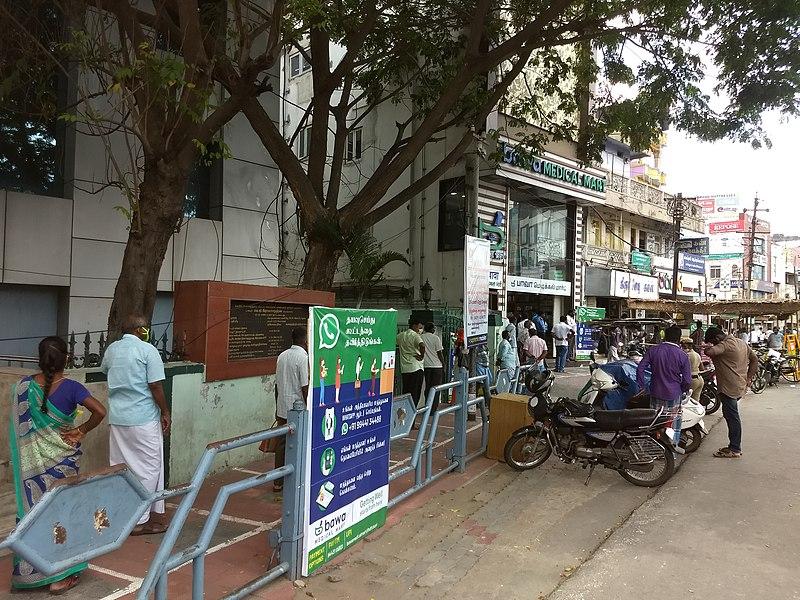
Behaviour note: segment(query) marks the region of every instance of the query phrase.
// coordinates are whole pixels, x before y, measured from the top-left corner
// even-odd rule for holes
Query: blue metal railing
[[[460,369],[458,380],[436,386],[429,391],[425,405],[416,411],[421,420],[408,465],[393,471],[389,478],[390,482],[413,471],[415,474],[414,485],[390,499],[388,504],[390,508],[437,480],[446,474],[456,470],[464,472],[469,461],[485,452],[488,441],[488,417],[486,407],[486,396],[489,392],[489,376],[480,376],[469,378],[466,369]],[[433,468],[433,452],[436,447],[436,437],[441,417],[450,414],[454,414],[453,448],[449,455],[450,463],[436,474]],[[468,413],[471,406],[476,406],[480,410],[482,432],[480,449],[468,455],[467,445]],[[427,425],[430,419],[434,400],[439,393],[457,390],[457,400],[455,404],[440,408],[434,414],[429,433]],[[483,383],[484,394],[473,399],[469,399],[469,385]],[[393,441],[402,436],[394,436]]]
[[[168,572],[192,561],[192,600],[202,600],[204,593],[205,556],[228,499],[233,495],[284,478],[282,521],[278,539],[280,563],[263,575],[227,595],[226,599],[242,598],[287,573],[293,580],[299,577],[301,567],[302,537],[302,523],[304,496],[302,467],[308,416],[304,405],[298,403],[288,412],[287,425],[209,444],[201,458],[189,485],[180,489],[184,496],[152,561],[137,596],[137,600],[146,600],[153,590],[157,600],[167,599]],[[219,490],[196,543],[173,555],[173,549],[203,483],[208,474],[217,455],[238,448],[281,436],[286,436],[286,465],[224,486]]]

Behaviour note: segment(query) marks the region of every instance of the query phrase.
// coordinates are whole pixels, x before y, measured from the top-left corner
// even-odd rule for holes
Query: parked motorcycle
[[[595,467],[599,465],[615,470],[630,483],[644,487],[657,487],[666,482],[674,473],[675,467],[672,430],[668,428],[669,419],[661,410],[641,409],[613,411],[598,410],[590,404],[567,398],[552,401],[549,394],[554,378],[549,371],[528,378],[528,388],[532,395],[527,404],[534,423],[514,432],[505,445],[504,456],[507,463],[515,470],[522,471],[541,466],[553,452],[563,462],[571,464],[580,461],[589,471],[586,481],[587,486]]]
[[[628,365],[624,360],[612,365],[596,366],[591,372],[590,380],[579,393],[578,401],[591,404],[597,409],[613,409],[650,408],[650,397],[639,388],[635,381],[635,363],[632,359]],[[682,398],[681,436],[679,446],[684,452],[689,453],[696,451],[702,442],[703,436],[707,435],[703,418],[706,413],[705,407],[699,402],[695,402],[691,395],[687,393]]]
[[[701,392],[700,400],[700,404],[704,406],[706,415],[710,415],[719,410],[721,403],[718,392],[715,376],[715,372],[713,367],[700,372],[700,376],[704,379],[704,386]]]

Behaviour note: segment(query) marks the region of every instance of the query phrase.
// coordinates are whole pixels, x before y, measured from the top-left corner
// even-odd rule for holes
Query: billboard
[[[743,215],[741,215],[740,218],[734,221],[724,221],[710,222],[708,225],[710,234],[714,234],[736,232],[740,233],[745,231],[745,225]]]
[[[714,214],[716,205],[715,198],[713,197],[700,197],[696,199],[696,202],[701,209],[704,217]]]
[[[490,256],[491,244],[489,240],[465,235],[464,280],[464,330],[466,347],[488,342],[488,320],[490,264]]]
[[[388,503],[389,448],[396,347],[396,312],[392,310],[377,310],[311,307],[309,323],[309,358],[311,366],[310,388],[307,401],[310,423],[306,456],[303,574],[311,574],[346,549],[385,523]]]

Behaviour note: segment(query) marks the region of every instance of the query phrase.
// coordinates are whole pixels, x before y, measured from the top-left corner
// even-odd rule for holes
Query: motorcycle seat
[[[650,425],[656,417],[657,411],[650,409],[629,409],[616,411],[604,410],[595,410],[593,417],[596,423],[595,428],[609,431],[614,430],[614,431]]]

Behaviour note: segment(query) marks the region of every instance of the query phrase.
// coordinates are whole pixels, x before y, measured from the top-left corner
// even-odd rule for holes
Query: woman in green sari
[[[11,460],[13,469],[18,522],[44,494],[59,480],[78,475],[81,453],[80,444],[84,436],[103,420],[107,410],[79,383],[66,378],[63,373],[67,359],[67,345],[60,337],[47,337],[39,343],[39,365],[41,372],[33,376],[25,377],[16,384],[13,390],[10,429]],[[48,586],[51,594],[61,594],[77,585],[79,573],[88,566],[84,563],[57,575],[46,576],[36,571],[30,564],[15,556],[13,561],[12,590],[25,590]],[[86,422],[75,428],[75,422],[79,406],[85,407],[92,414]]]

